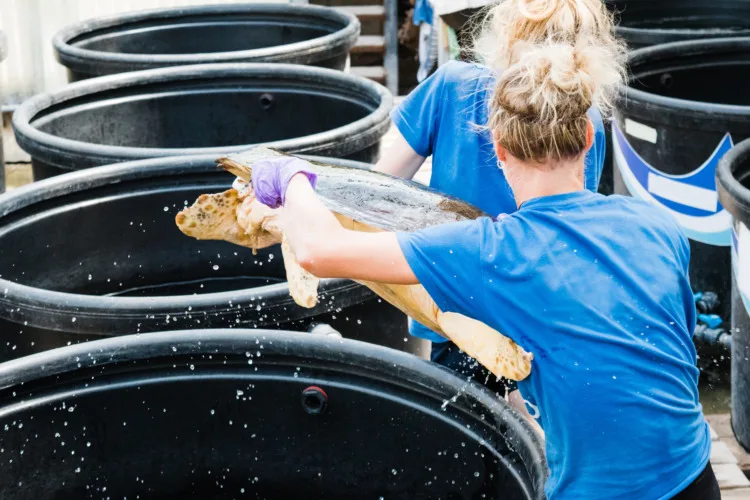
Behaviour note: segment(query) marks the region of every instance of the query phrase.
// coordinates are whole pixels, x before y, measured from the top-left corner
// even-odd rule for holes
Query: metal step
[[[350,69],[351,74],[372,80],[377,82],[381,84],[385,84],[387,77],[387,73],[384,67],[380,66],[352,66]]]
[[[371,53],[383,54],[385,51],[385,36],[368,35],[364,35],[359,37],[355,45],[351,51],[352,54]]]
[[[320,5],[339,8],[349,11],[360,19],[361,27],[361,36],[351,53],[351,73],[385,84],[394,95],[398,92],[398,41],[397,37],[398,23],[398,0],[309,0],[310,4]]]
[[[383,0],[377,1],[379,0],[310,0],[310,4],[329,6],[333,7],[350,6],[364,6],[376,4],[379,5],[383,5]]]
[[[385,7],[381,5],[365,5],[361,6],[347,6],[337,7],[337,9],[345,11],[354,15],[360,20],[361,28],[361,35],[383,35],[385,23],[386,15]]]
[[[385,20],[385,8],[381,5],[355,5],[353,6],[340,6],[339,9],[343,10],[355,15],[361,20],[378,20],[382,21]]]

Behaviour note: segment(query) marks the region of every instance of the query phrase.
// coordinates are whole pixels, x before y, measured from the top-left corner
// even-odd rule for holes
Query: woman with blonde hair
[[[486,218],[434,227],[414,233],[362,233],[345,230],[318,199],[312,186],[315,180],[306,161],[288,158],[254,165],[252,181],[257,201],[272,207],[284,206],[281,222],[287,239],[303,267],[319,277],[338,277],[403,284],[421,283],[443,311],[459,313],[481,321],[511,338],[534,356],[530,377],[518,383],[523,396],[536,406],[546,437],[546,454],[550,473],[545,490],[548,500],[625,499],[719,500],[720,492],[709,462],[710,434],[698,399],[696,353],[691,337],[697,315],[688,278],[689,242],[670,215],[639,200],[618,196],[605,197],[585,189],[586,158],[595,140],[595,126],[587,111],[596,106],[606,110],[613,84],[622,79],[620,63],[595,39],[580,38],[571,44],[554,40],[520,46],[515,59],[498,78],[493,94],[488,125],[497,157],[514,197],[516,211],[497,220]]]
[[[472,204],[492,215],[515,212],[516,206],[504,172],[498,168],[493,142],[487,128],[489,108],[497,75],[514,62],[519,45],[546,41],[572,42],[584,36],[609,51],[615,60],[621,60],[624,53],[621,44],[615,40],[613,21],[602,0],[502,0],[488,11],[485,22],[480,25],[475,50],[484,65],[455,62],[447,63],[408,96],[392,115],[398,133],[394,145],[377,165],[375,170],[411,180],[424,164],[426,157],[432,156],[431,187]],[[465,376],[469,376],[502,396],[508,395],[512,405],[529,417],[529,413],[518,395],[515,382],[508,380],[498,380],[448,340],[417,323],[410,323],[412,335],[432,341],[432,360]],[[587,154],[583,174],[586,189],[597,191],[606,151],[604,130],[600,111],[595,105],[588,112],[594,126],[593,146]]]

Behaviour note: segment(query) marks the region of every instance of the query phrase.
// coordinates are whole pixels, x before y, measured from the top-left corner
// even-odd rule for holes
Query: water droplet
[[[213,268],[214,271],[218,271],[219,269],[219,265],[214,265]]]
[[[169,209],[168,206],[164,206],[163,209],[164,212],[168,212]]]

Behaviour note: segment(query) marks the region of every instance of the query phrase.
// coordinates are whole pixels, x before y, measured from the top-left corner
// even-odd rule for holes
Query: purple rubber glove
[[[312,173],[310,163],[297,158],[278,158],[255,163],[252,168],[252,183],[256,199],[261,203],[275,210],[284,204],[287,189],[291,180],[297,173],[305,174],[314,190],[317,182],[317,175]]]

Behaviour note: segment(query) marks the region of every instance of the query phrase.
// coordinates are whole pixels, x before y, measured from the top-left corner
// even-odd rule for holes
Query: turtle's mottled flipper
[[[311,308],[317,305],[319,279],[310,274],[300,266],[289,245],[282,237],[281,229],[278,224],[278,212],[258,204],[250,213],[246,220],[237,217],[242,198],[252,195],[246,192],[243,197],[234,188],[223,193],[200,196],[194,205],[180,212],[176,217],[177,226],[185,234],[200,240],[221,240],[252,249],[266,248],[282,242],[282,251],[291,295],[297,304],[306,308]]]
[[[525,379],[530,374],[533,355],[525,351],[513,341],[483,323],[456,313],[437,312],[437,321],[443,333],[455,343],[458,347],[485,367],[497,377],[503,377],[518,381]]]
[[[318,302],[318,288],[320,280],[302,268],[292,250],[285,236],[282,240],[281,248],[285,266],[290,293],[295,302],[300,306],[308,309],[316,306]]]

